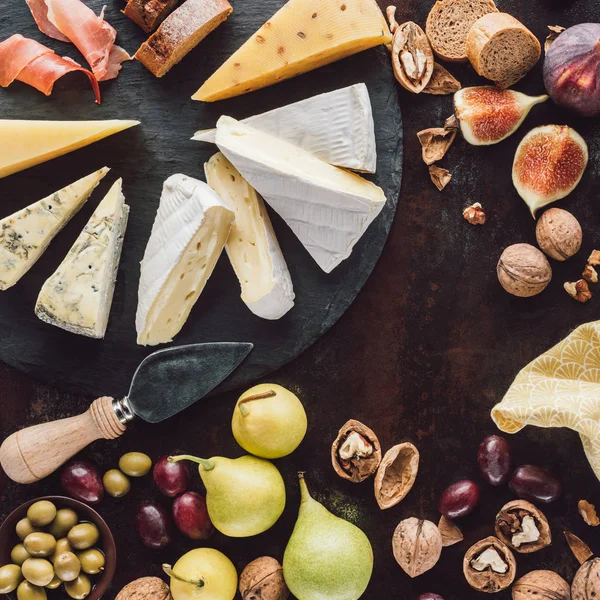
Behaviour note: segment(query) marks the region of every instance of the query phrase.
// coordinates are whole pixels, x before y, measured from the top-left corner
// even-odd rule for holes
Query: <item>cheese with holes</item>
[[[261,131],[301,147],[324,161],[337,166],[363,172],[375,173],[377,157],[374,122],[368,89],[364,83],[354,85],[312,97],[241,121]],[[216,128],[197,132],[192,139],[196,141],[215,143]]]
[[[209,102],[241,95],[282,81],[376,46],[391,43],[392,37],[384,16],[375,0],[290,0],[213,74],[195,94],[192,99]]]
[[[129,212],[122,190],[122,180],[118,179],[99,205],[62,263],[55,272],[45,283],[40,292],[35,309],[36,315],[43,321],[71,332],[93,338],[103,338],[106,333]]]
[[[294,305],[294,292],[290,274],[262,199],[222,153],[217,153],[205,165],[205,172],[208,183],[234,212],[235,218],[226,246],[227,253],[241,286],[243,301],[254,314],[264,319],[275,320],[285,315]]]
[[[136,325],[139,345],[149,346],[170,342],[181,330],[213,271],[227,241],[235,215],[207,184],[181,174],[172,176],[165,182],[157,214],[141,266]]]
[[[53,239],[82,207],[98,184],[110,169],[105,167],[37,202],[5,218],[0,221],[0,290],[5,290],[15,285],[33,266],[46,250]]]
[[[0,178],[4,177],[65,154],[139,124],[138,121],[107,120],[103,121],[37,121],[0,119]]]
[[[287,223],[322,269],[329,273],[351,254],[352,249],[384,206],[387,199],[382,189],[356,174],[330,165],[298,147],[264,133],[228,117],[221,117],[217,125],[216,143],[221,151],[265,200]]]

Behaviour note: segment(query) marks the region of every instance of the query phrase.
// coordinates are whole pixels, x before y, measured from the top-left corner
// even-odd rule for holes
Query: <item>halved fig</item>
[[[533,97],[508,89],[502,89],[492,86],[469,87],[458,91],[454,96],[455,113],[460,122],[461,130],[466,141],[473,145],[491,145],[501,142],[516,132],[534,106],[546,101],[549,97],[545,95]]]
[[[524,138],[517,149],[513,166],[513,182],[519,194],[529,207],[534,218],[537,210],[553,202],[564,198],[574,190],[580,181],[587,165],[589,156],[587,144],[577,132],[568,126],[548,125],[533,129]]]

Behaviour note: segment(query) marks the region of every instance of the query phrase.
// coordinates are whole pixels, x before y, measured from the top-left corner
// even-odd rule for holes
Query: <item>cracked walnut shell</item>
[[[407,442],[395,446],[388,451],[383,458],[376,474],[374,483],[375,495],[379,507],[383,510],[393,507],[403,500],[412,488],[418,473],[420,455],[417,449],[412,443]]]
[[[530,553],[543,549],[551,544],[551,531],[546,517],[539,509],[529,502],[524,500],[516,500],[506,504],[496,516],[495,529],[496,536],[510,548],[520,553]]]
[[[412,517],[399,522],[393,536],[393,551],[395,559],[403,570],[412,578],[419,576],[434,567],[440,558],[442,549],[442,537],[436,525],[429,521]]]
[[[342,426],[332,446],[331,453],[332,464],[335,471],[339,476],[355,483],[360,483],[375,474],[380,464],[382,455],[380,443],[374,432],[368,427],[356,420],[351,419]]]
[[[553,571],[545,570],[537,570],[528,573],[516,581],[512,589],[512,596],[513,600],[571,600],[571,590],[569,584],[559,575]]]
[[[518,297],[532,297],[544,291],[552,279],[552,270],[548,261],[542,252],[529,244],[520,243],[507,247],[500,257],[497,267],[497,273],[500,284],[509,293]]]
[[[467,550],[463,562],[463,571],[466,579],[470,586],[479,591],[490,593],[495,593],[506,589],[513,583],[516,573],[516,561],[510,549],[500,540],[494,536],[490,536],[473,545]]]

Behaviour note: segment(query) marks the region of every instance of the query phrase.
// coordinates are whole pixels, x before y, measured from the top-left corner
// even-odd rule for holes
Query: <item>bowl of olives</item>
[[[107,590],[114,575],[116,564],[116,550],[113,536],[107,524],[97,512],[85,504],[70,498],[58,496],[48,496],[24,503],[9,515],[0,526],[0,594],[6,594],[12,600],[46,600],[50,599],[99,600]]]

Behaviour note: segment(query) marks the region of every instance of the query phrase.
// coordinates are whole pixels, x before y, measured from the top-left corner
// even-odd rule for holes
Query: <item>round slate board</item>
[[[364,81],[371,96],[376,127],[378,163],[374,181],[384,189],[388,199],[386,206],[355,248],[351,257],[329,275],[322,272],[283,221],[270,211],[294,284],[297,299],[294,309],[279,321],[269,322],[254,316],[241,301],[238,282],[224,254],[175,344],[224,341],[250,341],[256,345],[251,355],[222,388],[230,389],[247,384],[285,364],[305,350],[341,317],[364,285],[382,252],[397,207],[402,171],[402,121],[388,53],[382,46],[253,94],[213,104],[194,103],[189,99],[205,79],[283,4],[283,0],[237,0],[232,16],[164,77],[158,80],[136,61],[126,63],[118,79],[102,84],[103,104],[97,107],[85,76],[72,73],[58,82],[50,99],[19,82],[0,92],[0,116],[4,118],[74,120],[83,119],[138,119],[143,124],[71,154],[0,180],[0,216],[6,216],[107,164],[112,169],[80,213],[64,229],[32,270],[14,287],[0,297],[0,359],[35,378],[62,388],[92,395],[125,395],[136,367],[153,349],[136,346],[135,318],[139,267],[158,206],[163,180],[177,172],[204,179],[202,165],[216,151],[216,147],[189,141],[195,130],[213,127],[221,113],[243,118],[318,94]],[[118,176],[123,178],[125,195],[131,211],[108,330],[103,342],[73,335],[38,321],[33,308],[42,283],[56,269],[106,191]],[[19,32],[85,64],[75,47],[45,37],[36,27],[25,2],[18,2],[0,16],[0,40]],[[133,54],[146,35],[120,12],[123,1],[111,0],[105,17],[119,32],[117,42]],[[98,13],[106,0],[85,0]]]

